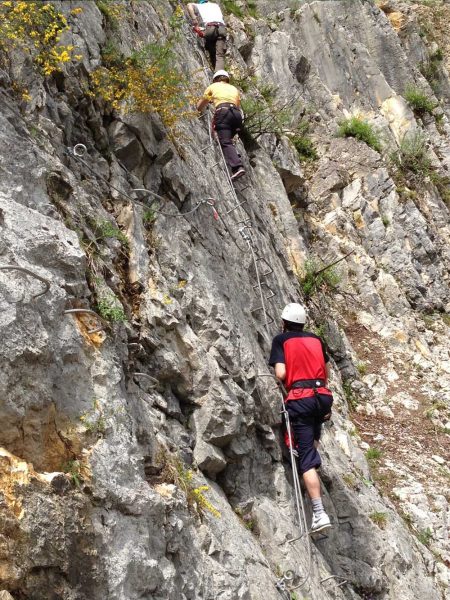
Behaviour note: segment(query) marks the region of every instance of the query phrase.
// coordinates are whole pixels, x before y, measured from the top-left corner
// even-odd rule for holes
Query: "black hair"
[[[222,81],[229,82],[229,77],[223,76],[225,75],[221,75],[215,78],[214,78],[213,82],[220,82]]]
[[[304,330],[304,324],[302,323],[297,323],[289,321],[283,319],[283,326],[284,324],[283,330],[286,331],[299,331],[299,332]]]

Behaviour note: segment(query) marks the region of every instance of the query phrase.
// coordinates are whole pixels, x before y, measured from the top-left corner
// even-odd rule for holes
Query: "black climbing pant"
[[[318,468],[321,464],[321,459],[313,441],[319,441],[321,432],[321,427],[327,416],[331,411],[333,400],[332,395],[318,394],[316,397],[304,398],[297,400],[288,400],[286,404],[286,408],[288,412],[295,439],[295,447],[298,453],[299,470],[301,474],[313,468]]]
[[[242,125],[242,115],[239,109],[232,105],[218,106],[215,111],[214,122],[214,128],[217,134],[227,164],[233,172],[239,167],[244,166],[233,143],[233,138],[240,129]]]

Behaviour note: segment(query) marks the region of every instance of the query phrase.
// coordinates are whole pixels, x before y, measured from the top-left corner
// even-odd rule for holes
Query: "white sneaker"
[[[313,517],[311,526],[310,533],[314,533],[325,529],[331,527],[330,519],[326,513],[322,511],[319,515],[313,514]]]

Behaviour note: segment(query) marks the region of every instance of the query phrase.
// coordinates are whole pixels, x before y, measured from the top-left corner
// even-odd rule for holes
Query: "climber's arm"
[[[284,363],[276,363],[275,366],[275,375],[280,381],[284,381],[286,376],[286,367]]]
[[[198,20],[196,12],[194,3],[188,3],[187,5],[187,9],[189,16],[191,19],[193,24],[196,25],[198,24]]]

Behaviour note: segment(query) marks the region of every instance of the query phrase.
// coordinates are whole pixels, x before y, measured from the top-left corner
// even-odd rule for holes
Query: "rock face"
[[[83,57],[80,62],[45,80],[15,51],[1,76],[0,281],[0,419],[0,598],[86,600],[258,600],[343,598],[409,600],[450,598],[448,519],[450,366],[449,213],[443,182],[450,168],[449,85],[445,66],[439,64],[437,98],[419,68],[436,49],[420,33],[420,18],[409,3],[383,3],[383,9],[364,1],[256,2],[259,18],[230,16],[230,65],[278,86],[278,95],[301,98],[318,156],[313,165],[301,163],[287,137],[268,134],[246,148],[239,142],[248,177],[237,184],[237,209],[205,120],[183,121],[179,141],[172,143],[157,115],[130,114],[112,109],[85,91],[108,43],[128,55],[135,48],[167,36],[172,2],[128,2],[114,21],[104,2],[54,2],[63,13],[81,7],[67,36]],[[279,429],[281,397],[266,367],[271,336],[276,334],[279,311],[287,301],[308,301],[311,320],[331,348],[334,421],[325,427],[322,444],[324,501],[334,526],[327,538],[310,540],[299,532],[289,465],[283,457]],[[422,131],[438,180],[428,173],[414,190],[400,180],[389,158],[408,132]],[[311,258],[324,266],[340,259],[338,290],[323,287],[309,300],[299,283]],[[176,44],[180,69],[199,74],[201,88],[212,74],[186,23]],[[335,137],[339,120],[357,113],[372,123],[383,141],[381,154],[357,139]],[[418,84],[438,104],[430,114],[416,115],[404,98],[406,87]],[[23,102],[12,92],[15,77],[25,81],[31,101]],[[164,198],[149,208],[149,197],[137,187]],[[81,160],[72,154],[76,143],[88,148]],[[258,273],[263,273],[263,299],[258,292]],[[292,569],[294,580],[283,578]]]

